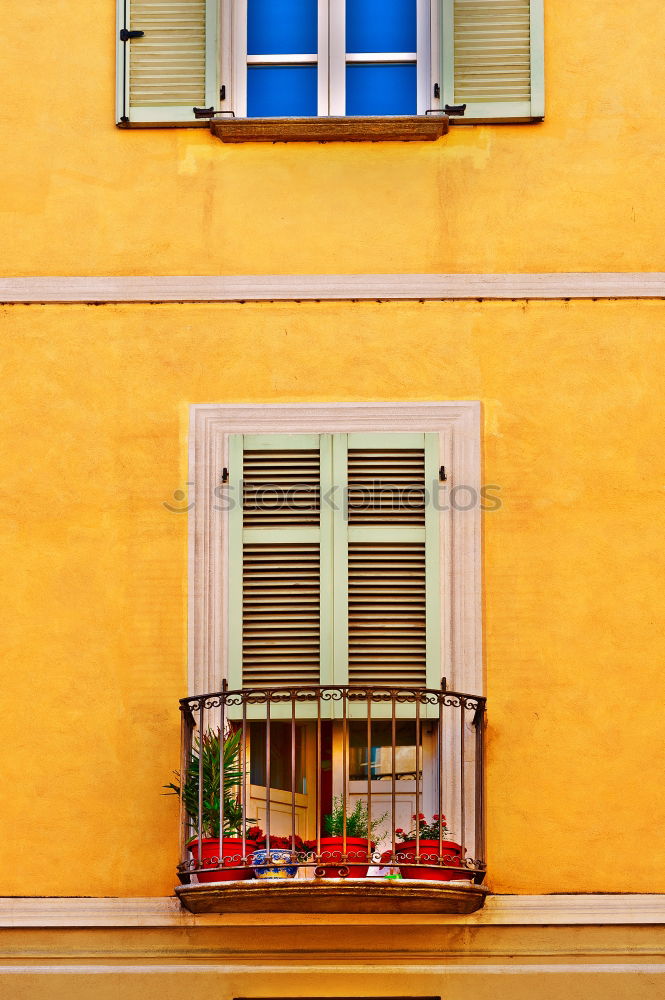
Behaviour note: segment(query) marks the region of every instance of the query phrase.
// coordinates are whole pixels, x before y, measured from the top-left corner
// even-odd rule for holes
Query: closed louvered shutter
[[[346,673],[350,684],[388,684],[414,686],[437,686],[439,682],[439,514],[431,500],[432,490],[436,488],[438,464],[438,437],[434,434],[365,433],[334,436],[334,479],[345,484],[348,512],[343,524],[337,518],[335,546],[335,676]]]
[[[543,0],[443,0],[442,35],[443,79],[443,97],[447,104],[467,104],[465,116],[455,121],[526,121],[544,117],[543,66]]]
[[[439,687],[440,679],[440,569],[438,489],[439,441],[434,433],[354,433],[310,435],[232,435],[229,441],[229,470],[232,502],[228,522],[228,619],[229,683],[232,688],[320,684],[366,684]]]
[[[319,684],[322,677],[330,677],[329,585],[331,553],[330,507],[320,500],[330,478],[330,437],[326,435],[244,435],[230,438],[229,464],[234,496],[239,501],[229,513],[229,680],[232,687],[258,687],[285,684]]]
[[[214,105],[216,90],[216,44],[217,0],[117,0],[118,4],[118,123],[151,125],[189,123],[195,122],[193,108]],[[143,35],[122,41],[123,33],[141,31]]]

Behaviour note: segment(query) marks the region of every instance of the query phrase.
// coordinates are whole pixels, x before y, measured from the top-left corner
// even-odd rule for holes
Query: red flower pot
[[[458,844],[449,840],[444,840],[442,844],[441,856],[443,865],[448,867],[440,867],[438,860],[439,856],[439,840],[419,840],[420,864],[427,867],[419,867],[415,865],[416,851],[416,840],[404,842],[396,847],[396,857],[400,865],[400,871],[403,878],[447,881],[469,879],[472,874],[466,869],[462,869],[462,858],[463,848]],[[460,868],[459,873],[449,870],[450,867]],[[411,866],[408,861],[414,862]]]
[[[253,869],[249,867],[233,867],[215,871],[199,870],[195,872],[199,882],[211,882],[241,880],[253,877]],[[238,866],[243,856],[242,845],[242,838],[234,837],[224,837],[222,841],[222,858],[225,866],[229,865]],[[204,868],[216,868],[219,863],[219,838],[202,838],[201,845],[201,857]],[[199,861],[198,839],[193,839],[187,845],[195,861]],[[251,857],[256,847],[254,842],[246,841],[246,855]]]
[[[356,878],[366,877],[370,858],[368,854],[366,838],[346,837],[346,852],[347,860],[343,862],[343,837],[322,837],[320,841],[321,849],[321,860],[320,865],[325,873],[323,877],[334,878],[340,877],[340,864],[349,871],[345,877]],[[338,866],[330,865],[329,862],[336,862]],[[374,849],[373,843],[370,849]]]

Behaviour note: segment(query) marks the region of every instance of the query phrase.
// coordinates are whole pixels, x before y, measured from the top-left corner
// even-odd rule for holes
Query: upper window
[[[543,117],[543,0],[195,0],[117,0],[117,121],[123,125],[194,124],[196,107],[235,117],[388,116],[422,115],[449,105],[467,105],[461,122],[528,121]]]
[[[221,105],[241,117],[340,116],[380,116],[424,114],[433,104],[433,84],[430,78],[430,0],[242,0],[238,3],[229,2],[234,29],[231,45],[226,50],[222,75],[232,81]]]

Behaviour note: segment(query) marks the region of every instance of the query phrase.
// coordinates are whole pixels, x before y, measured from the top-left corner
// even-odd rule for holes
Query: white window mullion
[[[440,28],[441,18],[441,6],[438,0],[434,0],[434,2],[430,2],[428,14],[429,20],[428,28],[429,34],[426,44],[429,57],[429,64],[427,72],[430,87],[427,108],[438,109],[444,107],[443,94],[444,89],[441,74],[442,61],[441,54],[441,32]],[[440,97],[434,97],[434,85],[439,84]]]
[[[361,63],[365,64],[372,63],[386,64],[397,63],[415,63],[418,59],[418,52],[374,52],[366,53],[346,53],[346,63]]]
[[[247,0],[226,0],[231,6],[233,14],[233,82],[232,109],[236,117],[245,117],[247,113]]]
[[[219,94],[219,105],[216,101],[214,106],[224,110],[234,110],[234,95],[235,91],[234,78],[234,37],[232,4],[226,0],[220,6],[219,42],[220,64],[220,84],[224,89],[225,98],[223,100]]]
[[[346,5],[344,0],[330,0],[328,21],[329,27],[329,91],[330,95],[329,106],[329,114],[335,116],[344,116],[346,112],[346,17]]]
[[[246,57],[247,66],[265,66],[314,65],[318,62],[316,53],[306,53],[288,54],[272,54],[250,55]]]
[[[318,0],[318,60],[317,87],[318,115],[327,117],[330,113],[329,51],[329,12],[330,0]]]
[[[417,112],[420,116],[433,107],[432,100],[431,74],[429,56],[430,6],[436,6],[436,4],[430,4],[430,0],[417,0]]]

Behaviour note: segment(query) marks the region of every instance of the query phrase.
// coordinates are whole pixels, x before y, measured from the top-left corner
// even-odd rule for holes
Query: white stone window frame
[[[247,56],[247,0],[220,0],[220,28],[221,80],[224,95],[219,104],[220,110],[231,112],[237,117],[247,117],[247,65],[318,65],[327,71],[318,73],[318,116],[346,116],[346,101],[345,86],[347,62],[391,64],[415,60],[417,65],[417,115],[423,115],[429,110],[438,110],[442,107],[441,98],[434,98],[434,85],[439,83],[441,14],[437,0],[417,0],[417,53],[346,53],[345,3],[341,0],[318,0],[318,53],[304,53],[293,55]]]
[[[480,402],[474,401],[458,402],[402,403],[192,404],[190,411],[189,476],[191,509],[189,517],[188,687],[190,696],[219,690],[227,673],[228,651],[226,622],[228,602],[227,566],[228,516],[215,493],[222,469],[228,466],[228,439],[230,434],[279,433],[341,433],[358,431],[437,432],[440,436],[442,454],[446,456],[447,489],[466,487],[463,503],[445,504],[441,514],[441,675],[446,677],[448,689],[483,695],[481,596],[481,513]],[[475,496],[476,502],[469,507],[467,498]]]

